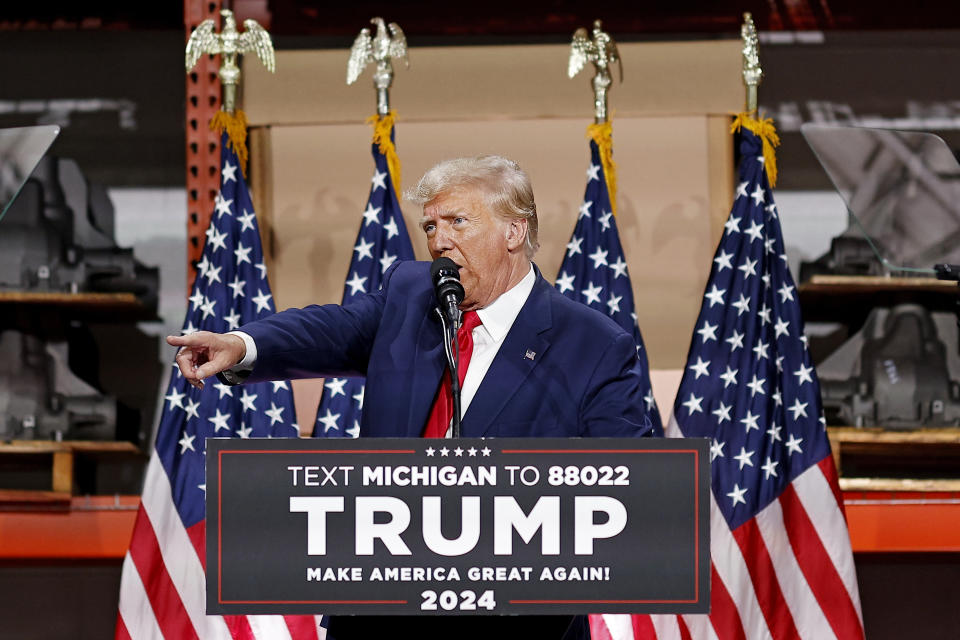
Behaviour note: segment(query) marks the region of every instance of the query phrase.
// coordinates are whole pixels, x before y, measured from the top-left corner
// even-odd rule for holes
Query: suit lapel
[[[482,437],[493,425],[496,418],[521,387],[525,379],[538,364],[550,345],[546,332],[552,325],[549,296],[551,287],[536,269],[537,278],[529,297],[514,322],[478,389],[463,420],[463,436]]]
[[[409,413],[406,426],[406,437],[418,437],[422,434],[446,365],[446,359],[443,352],[442,327],[432,307],[421,324],[417,337],[414,355],[413,376],[409,406]]]

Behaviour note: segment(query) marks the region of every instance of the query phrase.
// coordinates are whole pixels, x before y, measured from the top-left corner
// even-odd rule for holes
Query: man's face
[[[483,308],[492,302],[513,285],[512,279],[518,263],[517,249],[521,246],[516,242],[517,226],[526,227],[503,219],[489,210],[481,193],[461,187],[440,195],[425,205],[421,226],[427,238],[428,248],[432,258],[447,257],[460,266],[460,278],[465,290],[465,298],[460,307],[464,310]]]

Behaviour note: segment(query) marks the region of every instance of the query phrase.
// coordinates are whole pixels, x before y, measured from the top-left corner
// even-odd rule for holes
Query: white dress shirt
[[[488,306],[476,311],[482,324],[474,328],[472,334],[474,345],[471,358],[461,390],[461,412],[465,415],[481,383],[519,313],[532,291],[536,278],[532,262],[529,271],[519,283],[504,293]],[[239,336],[246,344],[246,353],[243,359],[229,371],[235,372],[251,370],[256,360],[257,352],[255,341],[247,334],[241,331],[231,331],[230,334]],[[448,428],[447,437],[451,434]]]

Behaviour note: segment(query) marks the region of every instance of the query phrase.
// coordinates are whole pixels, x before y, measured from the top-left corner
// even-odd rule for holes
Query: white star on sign
[[[568,249],[567,257],[571,257],[576,254],[582,253],[581,246],[583,239],[582,237],[573,237],[570,242],[566,245],[567,251]]]
[[[342,414],[333,414],[329,408],[326,411],[326,415],[318,418],[318,421],[324,425],[324,434],[332,429],[339,429],[338,421]]]
[[[384,230],[387,232],[387,238],[388,240],[398,235],[399,233],[398,227],[396,221],[390,218],[389,222],[383,225]]]
[[[701,335],[704,345],[710,340],[716,340],[716,330],[718,327],[718,325],[710,325],[709,321],[704,320],[704,326],[696,332]]]
[[[221,172],[222,176],[222,183],[225,184],[232,180],[236,182],[236,178],[235,174],[238,167],[230,164],[229,160],[225,161],[225,162]]]
[[[733,334],[728,338],[724,341],[731,345],[731,353],[735,352],[739,348],[743,348],[743,339],[746,334],[740,333],[734,328]]]
[[[362,214],[364,218],[366,227],[373,223],[379,223],[379,219],[378,215],[381,209],[379,208],[373,208],[372,203],[368,203],[366,210]]]
[[[360,238],[360,242],[354,247],[354,250],[357,254],[357,261],[359,262],[366,258],[372,258],[372,254],[371,250],[374,246],[374,242],[366,242],[365,238]]]
[[[351,288],[350,295],[355,295],[359,292],[366,292],[364,284],[368,277],[360,277],[355,271],[351,280],[347,280],[345,284]]]
[[[594,303],[600,303],[599,293],[602,291],[602,286],[596,285],[590,283],[587,288],[580,293],[586,297],[586,304]]]
[[[609,300],[606,303],[609,309],[609,315],[613,315],[618,312],[620,312],[620,308],[619,304],[623,297],[624,296],[616,296],[611,293]]]
[[[398,255],[391,255],[385,251],[383,257],[379,261],[381,265],[381,270],[383,274],[393,263],[396,259]]]
[[[168,406],[168,411],[176,407],[183,409],[182,399],[184,398],[186,394],[177,391],[177,389],[172,389],[171,393],[164,398],[170,402]]]
[[[758,240],[762,238],[762,225],[758,224],[757,222],[753,221],[750,226],[746,231],[747,235],[751,236],[751,241]]]
[[[755,202],[755,206],[764,203],[764,193],[760,185],[758,183],[755,189],[751,194],[752,199],[753,198]]]
[[[622,276],[626,276],[627,264],[624,260],[622,256],[618,256],[618,257],[615,263],[608,265],[610,269],[614,270],[615,275],[614,277],[615,279]]]
[[[271,427],[277,422],[283,423],[282,417],[282,413],[285,407],[276,407],[272,401],[271,404],[271,409],[265,411],[265,413],[271,420]]]
[[[433,457],[434,455],[436,450],[432,447],[428,447],[425,451],[426,455],[429,457]]]
[[[252,298],[252,301],[256,304],[257,308],[257,314],[261,311],[270,309],[270,300],[273,296],[270,294],[265,294],[258,287],[258,295]]]
[[[249,258],[249,255],[252,250],[252,247],[248,248],[243,246],[241,241],[239,242],[234,252],[237,260],[237,265],[238,265],[244,262],[250,263],[252,264]]]
[[[754,374],[753,379],[746,385],[751,388],[751,398],[755,396],[758,393],[765,396],[765,391],[762,385],[765,383],[765,379],[758,379],[758,375]]]
[[[731,258],[735,255],[731,253],[727,254],[722,248],[720,254],[713,260],[718,266],[718,273],[720,273],[726,268],[732,268]]]
[[[736,384],[737,381],[736,377],[739,369],[732,369],[728,364],[725,373],[720,375],[720,378],[724,380],[724,389],[732,384]]]
[[[607,266],[607,256],[608,252],[607,250],[603,250],[597,245],[596,251],[592,254],[588,256],[594,263],[593,269],[597,269],[602,265]]]
[[[740,422],[744,424],[747,433],[754,429],[759,430],[759,426],[757,422],[759,415],[753,415],[749,409],[744,419],[741,419]]]
[[[440,448],[441,457],[447,457],[449,453],[449,449],[445,447]]]
[[[579,214],[578,219],[585,217],[591,217],[590,212],[589,214],[589,209],[592,205],[592,201],[584,201],[581,205],[579,210]]]
[[[562,294],[567,290],[572,291],[574,290],[573,284],[575,277],[574,275],[568,275],[564,269],[558,279],[556,284]]]
[[[376,170],[371,180],[372,184],[372,191],[376,191],[376,190],[381,188],[386,189],[385,179],[388,175],[386,171],[382,173]]]
[[[746,452],[745,447],[741,447],[741,452],[733,458],[739,462],[739,469],[742,470],[744,466],[749,466],[753,467],[754,465],[751,458],[755,451]]]
[[[459,446],[454,449],[455,456],[459,457],[463,457],[462,456],[464,450],[460,447]]]
[[[687,407],[688,411],[688,415],[692,415],[698,412],[703,412],[701,404],[703,397],[697,397],[691,391],[689,400],[682,403],[683,406]]]
[[[697,362],[693,365],[687,367],[695,372],[695,380],[698,379],[702,375],[709,376],[708,368],[710,363],[709,361],[703,361],[698,355]]]
[[[723,296],[726,290],[722,290],[717,287],[715,283],[714,285],[713,283],[711,291],[705,294],[705,298],[710,301],[710,309],[716,304],[722,304],[724,299]]]
[[[489,457],[491,452],[491,451],[487,446],[480,450],[484,457]]]
[[[774,461],[768,456],[765,463],[761,468],[765,473],[765,479],[768,479],[772,476],[777,477],[776,467],[779,463]]]
[[[797,438],[793,435],[792,435],[785,444],[788,449],[789,453],[802,453],[801,447],[799,446],[803,439]]]
[[[344,389],[347,379],[345,378],[333,378],[326,382],[324,386],[331,391],[331,398],[335,397],[338,395],[342,395],[346,396]]]
[[[255,213],[243,211],[245,213],[237,218],[241,225],[241,233],[248,229],[253,230],[254,228],[253,222],[255,219]]]
[[[723,424],[724,421],[730,421],[731,417],[730,412],[733,406],[727,406],[721,400],[719,408],[711,412],[711,413],[717,417],[718,421],[718,426]]]
[[[801,403],[798,397],[793,405],[786,410],[793,412],[793,420],[797,421],[800,416],[807,417],[806,408],[809,403]]]
[[[222,414],[219,408],[218,408],[214,416],[207,419],[215,425],[215,433],[222,429],[230,430],[228,423],[230,417],[229,414]]]
[[[591,163],[591,164],[586,173],[588,181],[599,180],[599,171],[601,167],[600,165],[595,165]]]
[[[814,368],[812,367],[805,367],[801,362],[800,368],[793,373],[798,379],[798,387],[802,387],[804,382],[812,382],[812,378],[810,374],[813,372]]]
[[[735,507],[739,503],[746,504],[744,497],[743,497],[747,491],[746,487],[742,489],[735,482],[734,486],[733,491],[726,494],[724,494],[732,499],[732,507]]]
[[[739,300],[732,303],[732,306],[738,308],[738,318],[745,312],[749,310],[750,299],[745,297],[741,292]]]
[[[181,445],[181,449],[180,454],[184,454],[186,450],[196,451],[193,445],[193,442],[196,436],[194,435],[187,435],[185,432],[179,443]]]

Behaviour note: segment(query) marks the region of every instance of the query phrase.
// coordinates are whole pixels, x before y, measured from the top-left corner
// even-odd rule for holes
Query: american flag
[[[637,321],[630,279],[616,224],[599,147],[595,139],[590,141],[591,163],[587,173],[587,184],[579,215],[554,286],[566,297],[583,303],[606,314],[634,336],[638,357],[643,365],[642,382],[646,410],[652,422],[654,435],[662,435],[662,425],[651,387],[646,353]]]
[[[322,639],[326,632],[318,626],[319,616],[208,616],[205,612],[205,437],[298,437],[290,383],[279,381],[232,387],[208,381],[202,391],[188,384],[174,363],[154,447],[148,465],[143,494],[129,550],[124,558],[116,637],[136,640],[167,638]],[[263,258],[257,221],[237,157],[224,134],[221,145],[221,185],[182,331],[185,335],[200,330],[225,332],[275,312]]]
[[[394,262],[414,259],[414,253],[397,197],[384,149],[375,141],[371,148],[376,167],[371,182],[371,188],[358,233],[341,302],[346,305],[357,295],[379,290],[383,274]],[[358,437],[363,404],[365,379],[356,377],[326,379],[314,426],[313,437]],[[394,138],[393,129],[390,125],[389,136],[392,145]]]
[[[818,381],[807,347],[794,280],[789,273],[777,210],[766,175],[761,138],[745,127],[760,128],[758,121],[738,120],[744,126],[740,143],[741,158],[735,201],[715,256],[667,436],[711,437],[712,483],[711,518],[712,598],[710,615],[655,616],[604,616],[605,627],[595,634],[595,640],[631,638],[769,638],[852,639],[864,636],[854,564],[839,486],[822,413]]]

